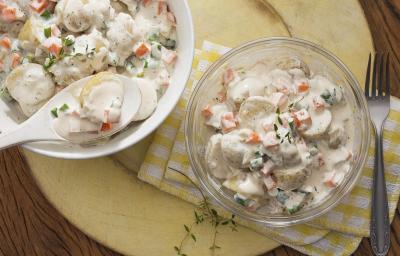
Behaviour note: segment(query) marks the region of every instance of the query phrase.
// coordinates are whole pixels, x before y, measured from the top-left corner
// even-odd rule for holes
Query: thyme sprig
[[[176,169],[170,168],[172,170],[180,174],[186,178],[200,193],[203,199],[198,205],[196,210],[194,210],[194,221],[189,225],[184,224],[184,229],[186,232],[179,245],[173,247],[178,256],[188,256],[184,253],[183,248],[186,242],[190,239],[197,243],[197,238],[193,231],[193,228],[198,225],[205,222],[209,222],[214,229],[213,237],[211,246],[209,248],[213,256],[215,251],[221,248],[217,243],[218,230],[220,226],[230,226],[232,231],[237,231],[237,225],[234,219],[236,215],[233,215],[229,218],[227,218],[220,216],[217,210],[213,208],[208,199],[196,183],[188,176],[184,173]]]

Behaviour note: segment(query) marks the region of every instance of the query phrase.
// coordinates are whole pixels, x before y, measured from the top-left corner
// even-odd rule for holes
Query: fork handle
[[[382,145],[382,133],[383,129],[378,127],[377,130],[375,140],[375,151],[374,174],[372,194],[372,205],[370,234],[371,246],[375,254],[375,255],[382,256],[387,254],[390,246],[390,227],[387,194],[384,173],[383,148]]]

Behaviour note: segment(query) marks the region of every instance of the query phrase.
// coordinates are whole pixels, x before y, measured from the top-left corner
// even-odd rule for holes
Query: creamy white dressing
[[[228,69],[224,75],[224,86],[228,99],[210,103],[202,110],[206,125],[216,128],[215,133],[210,139],[205,154],[210,173],[215,177],[222,180],[222,185],[235,193],[235,200],[249,209],[254,210],[255,205],[267,210],[271,213],[285,213],[292,214],[304,208],[322,201],[343,181],[351,167],[354,131],[354,124],[352,120],[352,112],[340,87],[322,75],[307,76],[310,72],[303,62],[302,68],[273,69],[264,62],[259,62],[249,69],[241,68],[236,70]],[[236,170],[233,175],[231,169]],[[225,129],[227,123],[229,129]]]

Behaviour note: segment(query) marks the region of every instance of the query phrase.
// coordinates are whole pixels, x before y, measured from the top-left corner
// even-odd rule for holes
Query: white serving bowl
[[[143,139],[155,130],[166,118],[173,110],[183,92],[191,71],[192,64],[194,53],[194,29],[190,10],[186,0],[166,0],[177,18],[177,45],[178,57],[173,74],[171,76],[171,84],[160,100],[156,110],[151,117],[143,122],[133,125],[104,143],[95,146],[85,147],[63,142],[37,142],[24,144],[23,147],[34,152],[48,156],[67,159],[83,159],[99,157],[112,154],[124,149],[138,142]],[[0,100],[0,130],[3,134],[17,127],[24,119],[14,107]]]

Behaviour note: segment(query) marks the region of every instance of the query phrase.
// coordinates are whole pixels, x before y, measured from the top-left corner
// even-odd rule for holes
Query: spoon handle
[[[48,125],[48,120],[46,123],[42,116],[33,116],[32,118],[19,125],[15,130],[10,131],[0,135],[0,150],[17,145],[29,142],[40,141],[47,141],[62,140]]]

